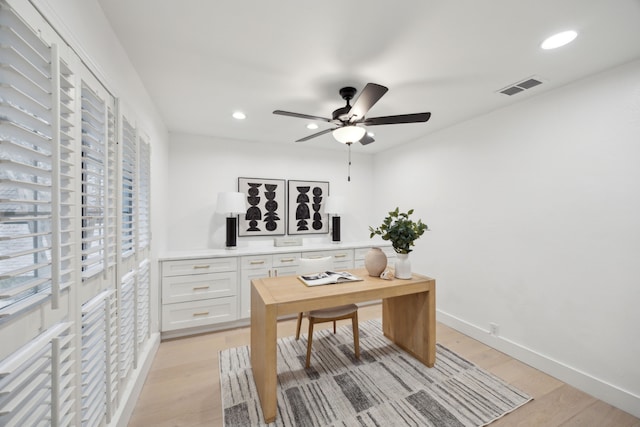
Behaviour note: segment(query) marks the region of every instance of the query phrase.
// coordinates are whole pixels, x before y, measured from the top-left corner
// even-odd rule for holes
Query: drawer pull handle
[[[307,258],[312,259],[319,259],[324,257],[320,255],[315,255],[317,256],[310,256]]]
[[[205,312],[197,312],[193,313],[193,317],[201,316],[205,316],[209,314],[209,312],[207,311]]]
[[[256,265],[263,264],[266,262],[263,260],[259,260],[255,261],[250,261],[251,266],[252,265]]]
[[[281,259],[280,262],[291,262],[295,261],[295,258],[288,258],[284,259]]]
[[[193,269],[207,269],[211,267],[210,265],[195,265],[194,264]]]
[[[204,290],[209,289],[209,286],[195,286],[197,287],[193,287],[194,292],[195,291],[200,290]]]
[[[346,254],[337,254],[336,253],[335,258],[343,258],[347,256]]]

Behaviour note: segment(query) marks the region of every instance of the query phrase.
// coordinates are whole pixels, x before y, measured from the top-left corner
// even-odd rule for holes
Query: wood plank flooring
[[[249,327],[236,329],[165,341],[161,343],[129,424],[130,427],[173,427],[222,426],[222,416],[218,369],[218,350],[250,344]],[[437,341],[479,366],[493,373],[534,397],[533,401],[491,424],[491,427],[513,426],[576,427],[640,427],[640,420],[566,384],[456,331],[442,324],[437,325]],[[358,317],[361,321],[381,317],[381,305],[373,305],[360,308]],[[295,320],[284,320],[278,324],[278,337],[295,335]],[[306,319],[303,323],[303,331],[307,328]]]

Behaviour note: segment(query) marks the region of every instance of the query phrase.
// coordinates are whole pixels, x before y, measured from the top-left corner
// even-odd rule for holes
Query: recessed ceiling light
[[[306,127],[311,130],[318,129],[318,125],[314,123],[308,123]]]
[[[236,119],[241,120],[245,119],[246,117],[246,116],[243,112],[237,111],[235,112],[234,112],[232,116]]]
[[[577,32],[571,30],[555,34],[544,40],[541,45],[541,48],[546,50],[558,48],[567,44],[573,41],[577,36]]]

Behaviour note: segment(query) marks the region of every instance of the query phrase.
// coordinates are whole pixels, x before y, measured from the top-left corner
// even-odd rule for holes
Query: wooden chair
[[[296,336],[296,340],[299,339],[301,327],[302,319],[305,314],[309,322],[308,341],[306,359],[306,368],[310,367],[313,331],[314,324],[318,323],[333,322],[333,333],[336,334],[336,321],[350,318],[352,322],[355,356],[358,360],[360,356],[358,320],[357,313],[358,307],[354,304],[340,306],[325,309],[313,310],[306,313],[298,313]],[[298,269],[299,274],[309,274],[331,270],[333,265],[333,259],[329,255],[328,257],[310,258],[301,258]]]

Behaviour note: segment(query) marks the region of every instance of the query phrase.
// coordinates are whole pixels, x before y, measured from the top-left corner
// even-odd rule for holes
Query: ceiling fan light
[[[335,129],[332,133],[334,138],[338,141],[344,144],[357,142],[363,137],[366,131],[363,127],[353,126],[355,125],[349,125],[351,126],[346,126]]]

